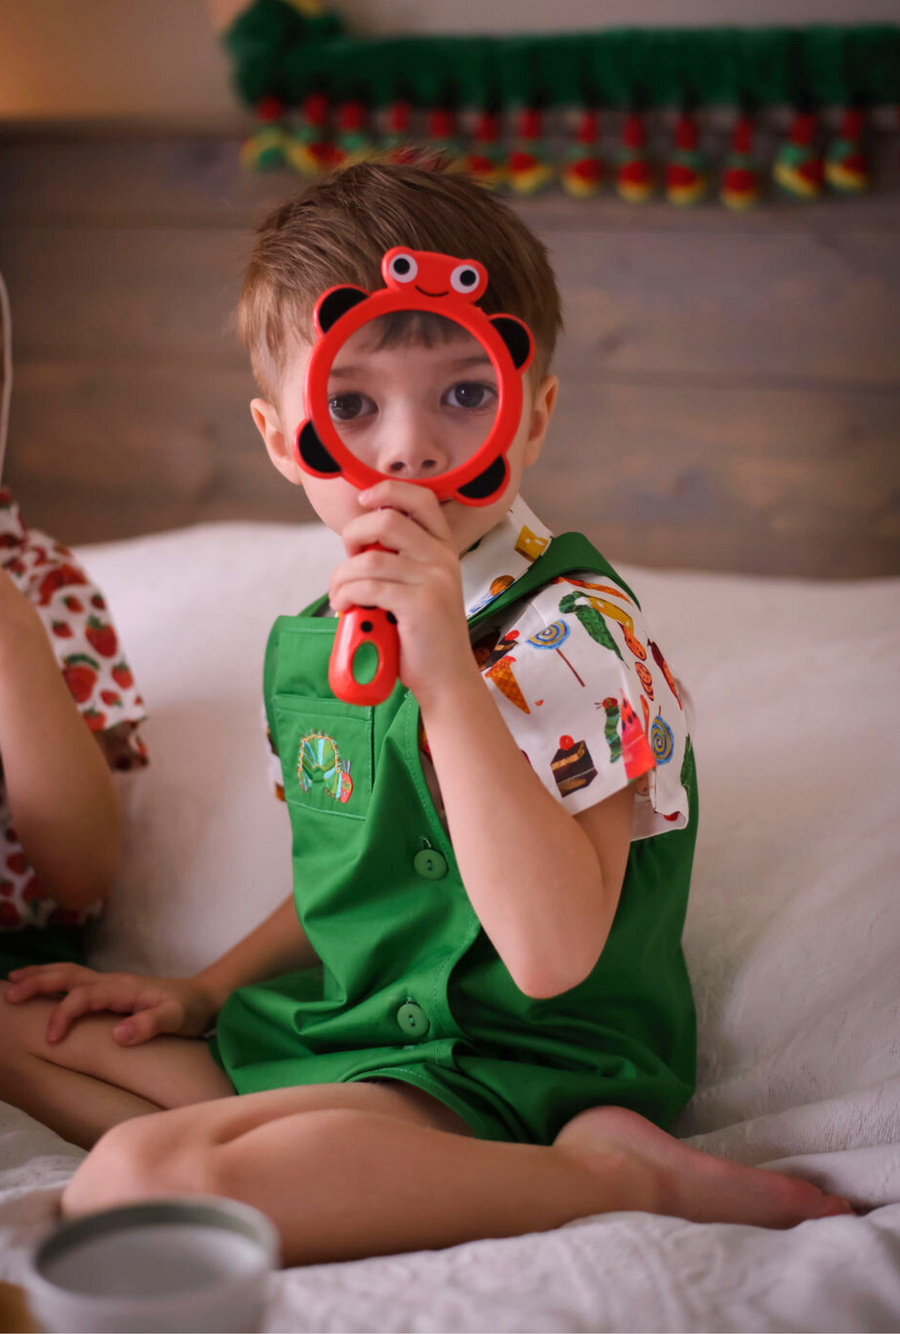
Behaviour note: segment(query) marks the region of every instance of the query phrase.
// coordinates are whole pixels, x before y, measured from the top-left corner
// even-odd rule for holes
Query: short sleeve
[[[68,548],[42,532],[26,527],[8,491],[0,491],[0,529],[2,533],[2,565],[23,595],[32,603],[42,620],[69,690],[89,729],[96,734],[112,769],[129,771],[147,764],[147,751],[139,730],[147,712],[106,599]]]
[[[635,601],[613,581],[588,571],[560,578],[539,590],[529,602],[513,607],[508,621],[482,628],[473,645],[482,673],[514,738],[545,787],[573,815],[589,808],[634,782],[636,793],[633,840],[687,826],[689,808],[688,795],[681,777],[688,750],[688,730],[680,686]]]

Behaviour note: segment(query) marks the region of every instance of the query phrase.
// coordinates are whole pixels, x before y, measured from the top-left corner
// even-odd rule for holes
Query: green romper
[[[418,1086],[456,1111],[479,1138],[548,1144],[574,1114],[597,1103],[627,1106],[666,1128],[691,1096],[695,1078],[695,1013],[681,945],[697,825],[697,790],[692,749],[687,748],[681,777],[690,801],[688,826],[632,843],[620,902],[603,954],[587,979],[562,995],[536,1000],[520,992],[481,926],[463,886],[450,843],[426,787],[419,752],[419,709],[414,696],[399,683],[385,703],[361,708],[334,699],[326,680],[337,619],[315,615],[324,597],[298,615],[278,617],[267,644],[264,687],[268,721],[281,761],[292,830],[295,897],[299,918],[322,964],[237,990],[222,1008],[212,1049],[239,1094],[295,1085],[392,1078]],[[633,594],[582,534],[559,534],[519,580],[469,619],[470,630],[565,573],[593,571]],[[353,789],[340,787],[347,758]]]

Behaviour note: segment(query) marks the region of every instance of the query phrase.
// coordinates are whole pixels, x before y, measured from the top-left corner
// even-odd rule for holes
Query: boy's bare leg
[[[0,1097],[34,1116],[71,1142],[89,1149],[108,1129],[124,1120],[157,1111],[227,1096],[233,1092],[230,1082],[214,1062],[203,1040],[163,1036],[137,1047],[123,1047],[113,1040],[112,1029],[121,1019],[120,1015],[99,1014],[82,1018],[61,1042],[51,1044],[46,1041],[47,1022],[56,1002],[36,998],[16,1007],[4,1002],[3,993],[6,984],[0,983],[0,1019],[3,1035],[0,1045]]]
[[[397,1115],[372,1110],[372,1094],[387,1095],[390,1087],[362,1083],[262,1093],[134,1120],[111,1131],[74,1175],[63,1197],[64,1212],[74,1215],[113,1204],[171,1192],[198,1191],[227,1195],[251,1203],[274,1219],[281,1234],[284,1263],[313,1263],[457,1244],[468,1240],[546,1230],[581,1216],[610,1211],[639,1210],[709,1220],[787,1228],[807,1219],[850,1211],[846,1202],[799,1180],[715,1159],[679,1143],[636,1114],[619,1108],[597,1108],[574,1119],[551,1148],[489,1142],[434,1127],[431,1106]],[[312,1110],[310,1095],[321,1101],[321,1110]]]
[[[136,1116],[203,1103],[208,1118],[224,1098],[232,1113],[227,1123],[229,1138],[286,1112],[362,1106],[377,1113],[407,1118],[440,1129],[468,1133],[466,1125],[443,1104],[414,1088],[395,1081],[357,1085],[310,1085],[266,1093],[265,1114],[256,1098],[232,1099],[232,1084],[214,1062],[204,1041],[163,1035],[131,1048],[116,1044],[111,1031],[122,1016],[105,1014],[82,1017],[60,1043],[46,1042],[46,1026],[55,1002],[36,999],[14,1006],[5,1004],[0,982],[0,1018],[3,1022],[3,1040],[0,1044],[0,1097],[36,1117],[73,1143],[89,1149],[111,1128]]]

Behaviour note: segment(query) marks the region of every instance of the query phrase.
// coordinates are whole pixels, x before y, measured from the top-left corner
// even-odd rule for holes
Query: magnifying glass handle
[[[336,697],[342,701],[362,706],[375,705],[384,701],[392,692],[399,674],[399,638],[395,619],[390,612],[378,607],[352,607],[340,615],[329,664],[329,684]],[[374,675],[367,682],[359,682],[354,673],[354,663],[357,652],[366,644],[373,644],[378,656],[378,664]],[[376,549],[385,549],[376,543]]]

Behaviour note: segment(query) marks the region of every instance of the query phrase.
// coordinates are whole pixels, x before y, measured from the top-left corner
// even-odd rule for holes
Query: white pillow
[[[329,571],[344,552],[339,539],[318,525],[210,525],[79,551],[108,598],[149,712],[143,731],[151,755],[148,769],[121,777],[127,812],[126,850],[118,881],[97,930],[92,955],[98,966],[183,976],[207,964],[261,921],[291,890],[290,831],[285,807],[272,794],[267,771],[267,749],[262,719],[262,663],[268,631],[277,614],[296,612],[326,587]]]

